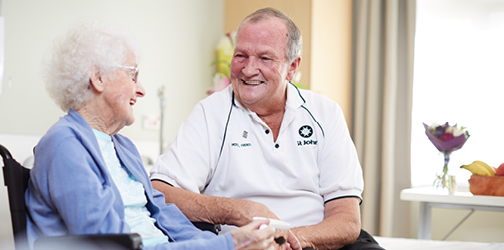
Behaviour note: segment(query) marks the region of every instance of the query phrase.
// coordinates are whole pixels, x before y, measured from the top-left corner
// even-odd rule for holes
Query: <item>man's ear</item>
[[[104,89],[104,85],[100,72],[96,70],[92,70],[91,73],[89,81],[89,85],[88,88],[92,88],[101,93]]]
[[[299,68],[301,59],[302,58],[298,57],[289,65],[288,72],[286,79],[286,80],[291,81],[292,81],[296,72]]]

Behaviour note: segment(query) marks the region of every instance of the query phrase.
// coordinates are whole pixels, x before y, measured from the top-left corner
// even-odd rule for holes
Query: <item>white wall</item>
[[[148,94],[135,105],[137,122],[130,127],[124,129],[122,133],[132,138],[157,140],[158,132],[154,130],[145,130],[141,128],[141,114],[159,114],[158,86],[165,85],[167,89],[166,133],[168,141],[173,139],[180,124],[185,118],[196,102],[204,97],[206,89],[211,86],[210,80],[213,69],[210,64],[214,59],[213,48],[222,33],[223,0],[204,1],[196,0],[177,1],[155,0],[144,1],[124,0],[94,0],[78,1],[56,0],[45,1],[29,0],[3,0],[2,5],[2,15],[5,19],[5,67],[3,91],[0,95],[0,118],[0,133],[31,134],[42,135],[63,113],[50,99],[46,93],[41,76],[41,67],[43,55],[56,37],[62,34],[77,21],[89,18],[105,20],[130,31],[137,37],[143,50],[143,59],[140,63],[140,80]]]
[[[159,135],[157,130],[147,130],[142,128],[142,114],[159,114],[159,101],[156,90],[162,85],[166,86],[167,107],[165,113],[165,143],[173,140],[179,127],[197,101],[205,97],[207,88],[211,87],[211,75],[215,69],[209,65],[214,59],[214,47],[223,33],[223,0],[186,0],[182,1],[168,0],[150,0],[146,1],[128,0],[89,0],[81,1],[59,0],[1,0],[1,14],[5,19],[5,62],[2,93],[0,95],[0,143],[14,149],[14,157],[21,161],[31,152],[32,145],[63,113],[47,95],[41,75],[42,57],[55,37],[60,36],[72,25],[78,21],[88,18],[104,20],[128,30],[138,39],[143,51],[143,58],[139,63],[140,72],[139,79],[148,93],[133,107],[137,121],[131,126],[124,129],[120,132],[134,140],[141,151],[145,149],[147,155],[158,156],[157,144]],[[10,221],[6,198],[6,191],[2,184],[0,191],[0,242],[11,237]]]

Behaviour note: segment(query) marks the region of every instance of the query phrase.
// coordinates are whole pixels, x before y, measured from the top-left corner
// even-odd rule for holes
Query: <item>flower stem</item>
[[[448,154],[444,154],[444,164],[443,169],[442,182],[442,186],[443,188],[447,188],[448,186],[448,164],[450,159],[450,155]]]

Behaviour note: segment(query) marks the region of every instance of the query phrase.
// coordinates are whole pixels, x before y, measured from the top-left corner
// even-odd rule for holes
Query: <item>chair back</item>
[[[27,244],[26,231],[26,218],[27,210],[26,210],[24,194],[28,186],[28,182],[30,177],[30,170],[24,167],[14,159],[8,150],[4,146],[0,145],[0,153],[3,159],[4,164],[3,169],[4,182],[7,187],[10,212],[11,212],[11,219],[13,231],[15,247],[18,249],[24,248]]]

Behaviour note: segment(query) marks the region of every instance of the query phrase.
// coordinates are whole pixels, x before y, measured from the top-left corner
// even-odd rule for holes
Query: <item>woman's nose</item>
[[[138,97],[142,97],[145,96],[145,92],[146,93],[144,88],[140,82],[137,82],[136,86],[137,86],[136,90],[136,94]]]

